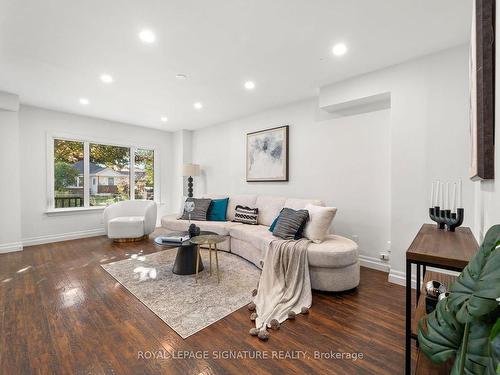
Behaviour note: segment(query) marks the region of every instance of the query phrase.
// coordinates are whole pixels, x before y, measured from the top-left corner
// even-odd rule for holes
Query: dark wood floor
[[[403,374],[404,359],[404,288],[387,282],[387,275],[377,271],[361,268],[361,285],[356,290],[344,293],[314,293],[312,310],[308,316],[300,316],[294,321],[286,321],[278,332],[273,332],[270,340],[266,343],[248,335],[248,330],[252,327],[247,309],[243,308],[200,332],[184,340],[102,269],[99,264],[127,258],[126,254],[136,253],[143,249],[145,254],[161,250],[150,241],[132,244],[116,244],[103,237],[90,238],[30,247],[21,252],[0,255],[0,374],[224,374],[241,373],[277,374],[284,373],[359,374]],[[239,351],[265,351],[269,356],[282,350],[307,352],[305,359],[222,359],[213,357],[213,351]],[[208,352],[208,358],[167,358],[147,359],[137,358],[143,353],[174,353],[177,357],[189,355],[178,351]],[[314,351],[325,352],[363,353],[363,359],[314,359]]]

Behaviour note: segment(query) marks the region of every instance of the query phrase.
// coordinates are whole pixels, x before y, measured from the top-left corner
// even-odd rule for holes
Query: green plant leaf
[[[418,337],[420,348],[432,362],[438,363],[442,363],[453,357],[456,358],[451,375],[462,375],[460,372],[460,358],[464,357],[464,374],[469,375],[494,375],[499,362],[491,355],[490,344],[490,331],[492,330],[493,322],[488,316],[486,320],[476,320],[469,323],[469,333],[465,336],[464,325],[456,320],[452,311],[448,306],[446,298],[438,303],[435,311],[420,320],[419,327]],[[423,329],[426,322],[427,329]],[[462,340],[466,337],[466,343]],[[498,336],[499,342],[500,345],[500,336]],[[461,352],[465,349],[465,353]]]
[[[490,333],[489,339],[490,343],[490,355],[492,359],[492,365],[493,369],[496,369],[496,373],[500,375],[500,318],[497,318],[496,322],[493,327]]]
[[[470,327],[467,343],[462,343],[456,358],[459,358],[465,348],[466,352],[465,355],[464,374],[469,375],[495,375],[495,367],[494,360],[490,354],[490,344],[489,335],[493,325],[491,321],[477,320],[469,323]],[[460,367],[460,363],[457,359],[452,370],[451,375],[462,375],[459,371]]]
[[[441,363],[455,356],[455,363],[451,375],[491,375],[500,374],[500,245],[500,225],[496,225],[489,230],[483,243],[479,250],[451,287],[449,296],[438,303],[435,311],[419,322],[419,330],[418,337],[421,350],[434,362]]]
[[[448,298],[451,310],[456,311],[456,318],[462,323],[470,322],[493,311],[499,303],[495,300],[500,297],[500,251],[497,247],[500,243],[500,225],[494,225],[487,233],[483,243],[478,251],[462,272],[450,289],[450,294]]]
[[[447,298],[438,302],[435,310],[426,317],[423,317],[419,322],[419,326],[418,339],[420,348],[432,362],[441,363],[456,355],[462,341],[463,336],[464,326],[455,317],[454,313],[447,305]],[[426,324],[426,329],[423,328]]]

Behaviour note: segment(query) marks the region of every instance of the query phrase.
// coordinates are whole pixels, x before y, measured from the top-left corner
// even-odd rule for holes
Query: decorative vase
[[[189,237],[192,238],[200,235],[200,228],[195,225],[196,224],[191,224],[188,229]]]
[[[447,286],[439,281],[432,280],[426,283],[425,289],[426,295],[425,299],[426,305],[426,313],[428,314],[435,310],[439,297],[447,292]]]

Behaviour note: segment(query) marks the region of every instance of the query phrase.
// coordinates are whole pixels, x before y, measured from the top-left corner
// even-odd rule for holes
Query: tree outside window
[[[129,199],[130,193],[130,148],[110,145],[96,144],[91,143],[89,146],[89,172],[91,177],[96,177],[98,182],[97,185],[92,187],[90,193],[90,206],[106,206],[110,204]]]
[[[135,152],[134,164],[135,178],[135,199],[143,199],[154,200],[154,150],[136,149]]]
[[[83,178],[83,169],[84,147],[83,142],[62,140],[56,139],[54,143],[54,196],[55,200],[54,204],[55,208],[72,207],[82,207],[84,204],[84,195],[83,186],[78,186],[77,180],[81,175]]]
[[[60,139],[54,139],[54,208],[104,206],[121,201],[131,199],[131,183],[133,183],[135,193],[133,199],[154,199],[154,150],[138,149],[127,147]],[[84,182],[87,175],[89,183],[88,192],[84,192]],[[84,166],[85,150],[88,150],[88,166]],[[132,165],[134,172],[131,176]]]

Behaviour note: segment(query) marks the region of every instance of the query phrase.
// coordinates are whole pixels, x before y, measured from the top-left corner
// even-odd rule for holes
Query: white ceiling
[[[314,96],[319,86],[330,83],[463,43],[469,40],[471,0],[166,0],[0,0],[0,90],[19,94],[23,103],[166,130],[193,129],[236,118],[283,104]],[[153,29],[158,40],[152,45],[145,45],[138,38],[137,33],[144,27]],[[341,58],[331,55],[331,47],[338,42],[346,42],[349,52]],[[116,81],[107,86],[99,80],[99,74],[111,73]],[[250,92],[243,89],[243,84],[248,78],[255,81],[256,89]],[[199,112],[193,109],[194,101],[201,101],[205,107]],[[176,73],[186,73],[189,78],[182,82],[175,78]],[[87,97],[91,104],[85,107],[79,104],[79,97]],[[159,120],[164,114],[170,119],[166,124]]]

